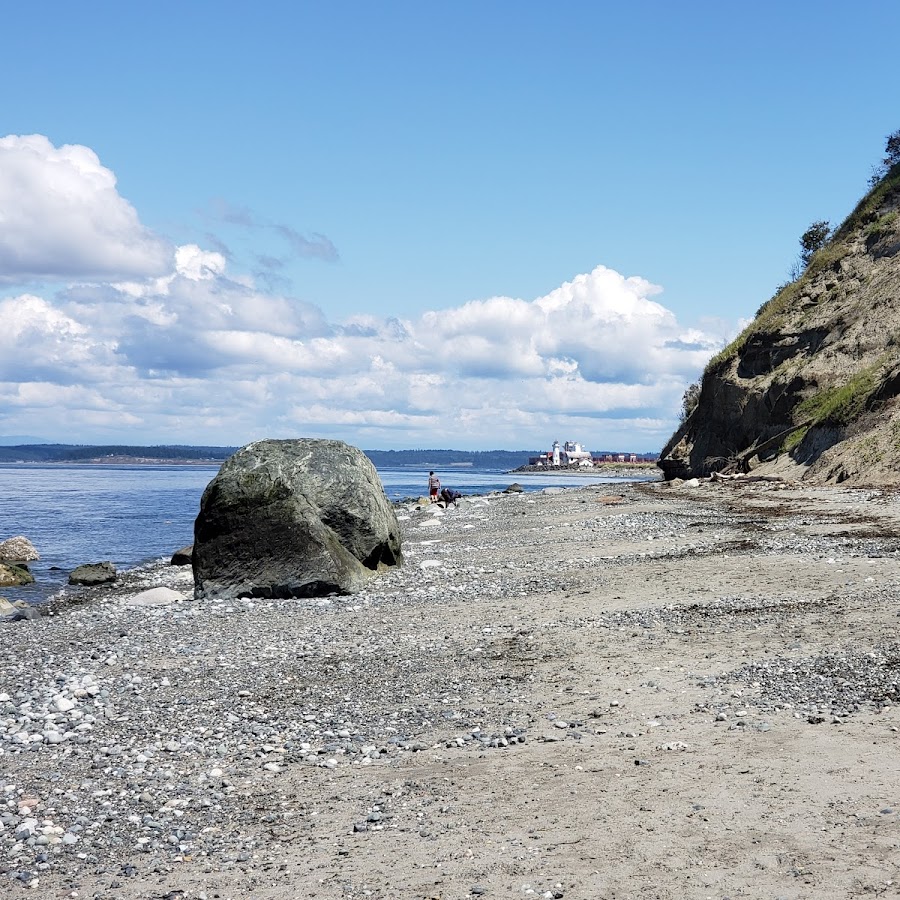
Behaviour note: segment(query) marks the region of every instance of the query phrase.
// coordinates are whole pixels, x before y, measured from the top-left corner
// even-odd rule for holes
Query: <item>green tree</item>
[[[801,261],[804,269],[807,267],[813,254],[824,246],[828,240],[831,234],[830,222],[823,220],[813,222],[800,238],[801,250]]]
[[[872,168],[872,173],[869,180],[870,187],[875,187],[886,175],[891,168],[900,162],[900,129],[887,136],[885,150],[885,156],[883,160]]]
[[[883,162],[885,167],[889,168],[900,162],[900,130],[897,130],[888,136],[886,142],[886,155]]]

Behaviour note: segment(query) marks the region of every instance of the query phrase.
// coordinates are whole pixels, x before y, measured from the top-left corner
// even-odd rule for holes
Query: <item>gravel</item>
[[[648,511],[639,490],[626,487],[616,511],[597,516],[593,505],[609,486],[548,493],[469,498],[453,511],[402,505],[405,565],[355,595],[299,600],[181,602],[162,607],[128,608],[122,600],[155,586],[171,587],[190,595],[190,571],[160,564],[122,574],[116,583],[66,596],[40,621],[5,623],[0,661],[0,876],[34,888],[47,873],[102,872],[123,880],[136,875],[136,853],[143,872],[164,872],[185,859],[205,859],[213,868],[248,863],[260,850],[257,826],[262,819],[273,836],[302,827],[274,804],[262,810],[245,805],[246,784],[302,767],[319,776],[365,765],[398,768],[412,755],[440,751],[510,754],[530,741],[579,740],[596,727],[583,719],[530,716],[529,665],[552,652],[553,640],[589,628],[639,633],[648,643],[746,628],[748,620],[776,630],[814,608],[826,614],[830,606],[900,605],[900,586],[884,585],[822,597],[737,595],[686,605],[657,606],[571,617],[549,615],[536,629],[518,622],[514,605],[523,597],[563,595],[612,578],[618,567],[722,553],[775,555],[786,550],[847,559],[898,553],[894,538],[827,535],[789,538],[790,516],[771,520],[709,507]],[[710,698],[696,706],[716,727],[762,727],[759,716],[803,716],[816,725],[899,702],[900,645],[856,646],[850,640],[821,653],[775,654],[716,675],[694,675],[694,681]],[[392,793],[347,827],[354,834],[388,827],[398,798]],[[447,627],[433,624],[428,611],[450,599],[479,609],[481,614]],[[525,889],[540,896],[563,896],[560,886]],[[621,715],[617,699],[597,715]],[[558,522],[560,511],[572,509],[572,520]],[[488,892],[480,883],[469,890],[475,897]],[[628,545],[610,553],[612,540]],[[677,740],[663,747],[685,749]]]

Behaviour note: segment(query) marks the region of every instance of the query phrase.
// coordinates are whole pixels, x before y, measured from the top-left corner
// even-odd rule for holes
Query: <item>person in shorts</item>
[[[429,495],[431,502],[436,502],[438,498],[441,488],[441,484],[439,479],[432,470],[431,472],[430,470],[428,483],[429,491]]]

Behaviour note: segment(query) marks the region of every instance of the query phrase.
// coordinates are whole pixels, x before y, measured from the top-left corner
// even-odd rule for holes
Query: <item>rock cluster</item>
[[[34,579],[27,567],[23,564],[5,563],[0,561],[0,587],[5,587],[18,586],[33,583]]]

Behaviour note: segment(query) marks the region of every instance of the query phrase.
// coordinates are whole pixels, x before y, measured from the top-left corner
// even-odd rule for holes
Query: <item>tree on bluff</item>
[[[813,254],[824,246],[828,240],[831,234],[830,222],[824,220],[820,220],[812,223],[800,238],[801,250],[801,260],[803,268],[807,267]]]
[[[871,176],[869,180],[870,187],[874,187],[885,177],[892,167],[900,163],[900,129],[888,135],[886,140],[885,153],[884,159],[877,165],[873,167]]]
[[[900,129],[888,136],[886,143],[886,155],[884,160],[884,164],[888,169],[900,161]]]

